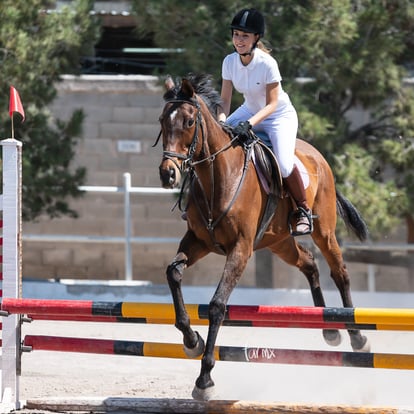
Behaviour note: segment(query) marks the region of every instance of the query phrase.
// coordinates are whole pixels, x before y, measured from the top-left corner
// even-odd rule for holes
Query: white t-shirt
[[[281,83],[282,78],[276,60],[269,54],[255,47],[252,61],[246,67],[242,63],[239,54],[235,52],[226,56],[222,65],[222,78],[226,80],[230,80],[237,91],[243,94],[245,102],[244,103],[247,108],[252,114],[256,113],[266,105],[266,84],[279,82],[279,87],[278,104],[275,113],[275,115],[289,108],[291,104],[289,97],[283,90]]]

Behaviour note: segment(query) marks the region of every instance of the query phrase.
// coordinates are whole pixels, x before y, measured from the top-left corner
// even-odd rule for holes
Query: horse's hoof
[[[368,353],[371,351],[370,342],[369,342],[367,337],[366,336],[362,336],[362,338],[364,341],[362,345],[357,347],[355,344],[352,344],[353,351],[355,352]]]
[[[205,344],[203,339],[198,332],[195,332],[198,338],[195,347],[191,348],[188,348],[188,347],[184,345],[184,351],[186,355],[190,358],[195,358],[203,354],[205,348]]]
[[[200,401],[208,401],[213,399],[215,393],[214,388],[215,390],[214,386],[211,386],[205,389],[202,389],[196,386],[195,386],[192,392],[192,395],[193,399]]]
[[[323,336],[325,340],[326,343],[331,346],[339,346],[342,340],[340,332],[337,330],[330,330],[324,329],[323,332]]]

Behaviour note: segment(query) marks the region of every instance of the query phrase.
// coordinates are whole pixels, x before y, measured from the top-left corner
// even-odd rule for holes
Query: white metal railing
[[[131,173],[123,173],[123,186],[79,186],[80,190],[88,192],[113,193],[122,193],[124,197],[124,236],[77,235],[57,234],[53,235],[25,234],[22,237],[24,241],[47,242],[68,242],[91,243],[117,243],[125,245],[125,281],[133,281],[132,266],[132,244],[167,243],[179,243],[180,237],[153,237],[131,236],[131,213],[130,194],[158,195],[175,194],[179,193],[178,189],[169,190],[156,187],[131,187]],[[348,250],[369,251],[401,251],[410,252],[414,251],[414,244],[390,243],[363,244],[345,243],[341,247]],[[368,264],[368,291],[375,291],[375,272],[376,266],[372,264]]]
[[[367,245],[349,243],[345,243],[341,246],[349,250],[379,251],[405,251],[409,252],[414,251],[414,244],[391,243],[387,243],[365,244]]]
[[[392,243],[372,243],[364,244],[344,243],[340,246],[345,250],[367,251],[386,252],[414,252],[414,244]],[[377,264],[367,263],[367,290],[370,292],[376,292],[376,276]]]
[[[132,249],[131,245],[134,243],[178,243],[181,238],[173,237],[132,237],[131,232],[131,213],[130,194],[162,195],[178,193],[178,189],[169,190],[160,188],[146,187],[131,187],[131,173],[123,173],[123,186],[79,186],[80,190],[88,192],[113,193],[124,193],[124,237],[89,235],[85,236],[75,235],[46,235],[22,234],[23,241],[52,242],[110,243],[123,243],[125,246],[125,281],[133,281],[132,266]]]

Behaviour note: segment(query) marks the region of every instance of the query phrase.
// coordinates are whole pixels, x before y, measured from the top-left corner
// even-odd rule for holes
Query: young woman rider
[[[247,137],[250,129],[256,132],[263,131],[268,135],[280,167],[282,176],[287,189],[295,201],[297,208],[295,213],[296,226],[291,233],[296,236],[312,233],[312,214],[306,199],[306,194],[300,173],[294,162],[294,154],[298,123],[296,111],[281,84],[281,77],[277,63],[259,39],[264,35],[265,27],[264,18],[260,12],[254,9],[243,9],[235,15],[230,25],[232,32],[232,40],[235,52],[225,57],[222,66],[222,86],[221,95],[223,102],[223,112],[219,114],[219,120],[233,126],[236,134]],[[244,96],[244,103],[229,116],[233,87]]]

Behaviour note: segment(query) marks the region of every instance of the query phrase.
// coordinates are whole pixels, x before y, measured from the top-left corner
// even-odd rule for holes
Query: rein
[[[229,143],[214,153],[194,162],[193,159],[199,138],[199,130],[201,130],[202,144],[204,146],[206,142],[205,133],[202,122],[202,117],[200,105],[196,98],[194,100],[186,99],[178,99],[168,100],[168,103],[172,102],[177,104],[188,103],[196,107],[197,111],[196,123],[193,138],[187,154],[183,154],[171,151],[163,151],[163,158],[172,161],[181,172],[187,172],[191,175],[190,191],[194,192],[196,180],[202,192],[202,198],[207,210],[207,219],[204,215],[198,199],[194,197],[194,200],[200,215],[209,233],[215,247],[220,253],[225,254],[223,247],[215,240],[214,230],[218,223],[223,219],[234,204],[239,194],[245,179],[249,161],[250,162],[253,145],[245,146],[245,156],[242,174],[236,190],[229,204],[221,213],[217,219],[213,219],[215,186],[214,177],[214,162],[217,156],[232,147],[234,142],[239,138],[233,136]],[[206,162],[210,162],[210,192],[211,196],[209,202],[206,192],[198,175],[195,169],[196,166]],[[181,200],[183,196],[185,185],[181,190],[177,204],[181,207]],[[162,134],[161,130],[153,147],[156,146]],[[184,160],[180,167],[176,159]],[[178,105],[171,108],[168,113],[171,113]]]

